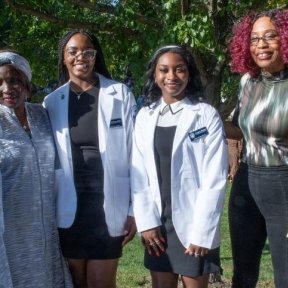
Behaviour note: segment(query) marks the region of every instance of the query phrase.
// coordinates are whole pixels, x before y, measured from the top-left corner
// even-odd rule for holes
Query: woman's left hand
[[[128,242],[132,240],[136,232],[136,229],[135,218],[131,216],[128,216],[127,219],[125,226],[125,237],[123,243],[122,241],[122,246],[125,246]]]
[[[164,252],[165,250],[165,245],[164,247],[165,241],[165,240],[161,232],[160,226],[149,229],[141,232],[142,239],[142,243],[145,248],[146,248],[149,255],[153,255],[151,254],[155,252],[156,256],[160,256],[161,252]]]
[[[195,257],[202,256],[206,255],[208,253],[209,249],[204,247],[199,246],[192,244],[190,244],[188,249],[186,249],[185,254],[188,254],[192,256],[194,255]]]

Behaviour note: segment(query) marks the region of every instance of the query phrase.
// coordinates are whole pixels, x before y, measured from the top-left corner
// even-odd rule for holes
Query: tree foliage
[[[0,0],[1,7],[0,16],[0,45],[16,49],[30,60],[33,71],[33,81],[39,85],[46,85],[51,81],[57,79],[57,43],[64,31],[73,28],[82,28],[91,30],[97,35],[103,48],[107,64],[114,78],[120,80],[124,79],[126,71],[130,69],[135,80],[135,95],[141,94],[142,78],[149,58],[155,49],[164,44],[182,44],[192,48],[194,58],[201,73],[202,80],[208,101],[219,108],[221,96],[227,98],[228,107],[233,101],[237,86],[236,82],[227,69],[229,60],[226,51],[227,43],[233,23],[249,9],[276,7],[283,4],[287,1],[263,0],[141,0],[137,1],[133,0],[73,0],[67,1],[45,0]]]

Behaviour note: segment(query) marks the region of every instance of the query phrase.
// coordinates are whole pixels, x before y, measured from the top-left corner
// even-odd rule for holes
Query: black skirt
[[[70,90],[69,99],[69,129],[71,140],[71,147],[73,163],[74,180],[77,196],[77,209],[74,222],[68,229],[59,229],[60,242],[64,257],[75,259],[114,259],[119,258],[122,254],[122,242],[125,236],[115,237],[110,237],[105,219],[104,204],[104,175],[101,157],[99,150],[98,129],[98,115],[97,111],[99,90],[97,86],[92,89],[82,94],[78,100],[77,94]]]
[[[74,177],[77,194],[77,208],[75,220],[71,227],[67,229],[59,229],[60,242],[64,257],[75,259],[115,259],[121,257],[122,253],[122,242],[125,237],[111,237],[109,234],[105,219],[105,215],[103,205],[104,200],[103,185],[103,173],[93,173],[93,176],[85,173],[76,173]],[[83,152],[85,154],[97,154],[90,158],[95,160],[90,162],[93,163],[94,168],[98,166],[98,171],[101,171],[102,162],[101,164],[100,154],[90,150],[89,153]]]
[[[151,271],[176,273],[177,274],[190,277],[195,277],[205,275],[210,273],[219,272],[220,268],[220,263],[219,248],[210,250],[205,256],[197,257],[184,254],[186,249],[179,240],[172,222],[171,195],[171,159],[174,136],[176,130],[176,126],[166,127],[161,127],[157,126],[155,131],[154,144],[155,158],[162,203],[162,213],[161,218],[162,222],[161,231],[166,243],[166,250],[159,255],[161,256],[150,255],[145,250],[144,263],[145,267]]]
[[[166,245],[166,250],[159,255],[161,256],[157,256],[153,254],[149,255],[147,251],[145,251],[144,262],[145,267],[151,271],[162,272],[169,272],[189,277],[196,277],[213,273],[220,272],[220,263],[219,248],[209,250],[209,253],[204,256],[200,256],[196,257],[188,254],[184,254],[185,248],[180,241],[175,231],[172,221],[168,220],[162,225],[161,230],[162,234],[165,239]]]

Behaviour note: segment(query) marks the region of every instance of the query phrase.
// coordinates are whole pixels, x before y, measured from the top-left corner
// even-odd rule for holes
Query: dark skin
[[[68,71],[72,89],[77,92],[80,93],[92,87],[96,82],[94,70],[95,60],[97,56],[97,51],[94,58],[85,56],[82,52],[90,50],[95,50],[93,44],[88,37],[78,32],[77,34],[73,35],[64,47],[64,64]],[[104,259],[97,260],[93,259],[89,260],[85,259],[69,259],[68,260],[70,271],[71,271],[75,288],[116,288],[116,275],[118,263],[118,259]],[[136,227],[134,217],[128,216],[126,221],[125,230],[124,241],[122,242],[122,246],[126,245],[134,236],[136,232]]]
[[[84,91],[91,87],[96,81],[94,73],[95,58],[93,59],[87,59],[80,53],[86,50],[91,50],[95,49],[89,38],[82,34],[78,33],[73,36],[69,40],[64,48],[64,63],[67,68],[72,86],[74,90],[79,92]],[[136,232],[136,227],[134,217],[128,215],[127,220],[125,227],[125,238],[122,244],[123,246],[133,239]],[[97,51],[95,56],[97,58]]]
[[[160,56],[156,65],[154,74],[155,80],[162,93],[162,96],[166,104],[170,104],[179,101],[185,97],[185,91],[189,78],[189,73],[187,65],[182,56],[176,53],[168,52]],[[174,288],[178,287],[178,278],[181,277],[183,284],[185,288],[206,288],[208,285],[209,275],[207,275],[196,277],[189,277],[168,272],[162,272],[150,271],[152,279],[152,288]],[[158,256],[165,251],[165,240],[161,233],[160,227],[154,227],[154,228],[141,232],[142,238],[142,243],[150,255],[154,254]],[[204,247],[201,247],[191,243],[184,253],[194,257],[203,256],[208,253],[208,249]]]
[[[24,105],[25,100],[30,94],[28,87],[31,87],[27,78],[22,72],[17,70],[14,66],[8,64],[0,66],[0,103],[10,108],[14,109],[16,115],[21,125],[27,124],[28,126],[27,119],[25,109],[25,103]]]
[[[185,91],[189,78],[189,73],[187,65],[180,54],[168,52],[159,57],[155,70],[154,76],[157,84],[161,90],[165,103],[170,104],[179,101],[185,97]],[[149,254],[154,253],[159,256],[161,252],[165,251],[164,245],[165,241],[161,234],[159,226],[151,229],[141,232],[143,239],[143,243],[147,250]],[[185,254],[202,256],[208,253],[208,249],[195,245],[191,243],[188,249],[186,249]]]
[[[252,42],[250,46],[250,52],[253,59],[257,65],[261,70],[269,73],[273,73],[278,72],[283,70],[285,66],[281,54],[280,47],[281,47],[278,35],[277,36],[276,28],[270,18],[265,16],[258,19],[253,25],[250,38],[253,39],[259,37],[261,38],[256,43]],[[241,140],[243,136],[241,131],[238,127],[234,126],[232,122],[224,122],[226,135],[228,139]],[[270,43],[262,39],[263,35],[274,35],[274,37]]]
[[[242,131],[237,127],[230,121],[226,121],[225,120],[224,125],[226,136],[229,139],[238,140],[238,141],[242,139],[243,137]]]

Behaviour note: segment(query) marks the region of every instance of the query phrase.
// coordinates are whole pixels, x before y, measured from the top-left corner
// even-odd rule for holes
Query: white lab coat
[[[124,234],[124,227],[128,215],[132,215],[131,195],[130,184],[130,174],[129,167],[133,125],[136,111],[136,105],[134,97],[127,87],[122,84],[99,75],[100,85],[98,112],[98,122],[99,146],[104,172],[104,208],[106,221],[110,235],[114,237],[119,236]],[[44,106],[48,111],[53,131],[61,165],[61,169],[56,172],[58,186],[57,205],[57,214],[58,226],[64,228],[70,227],[74,221],[77,205],[77,198],[74,183],[70,136],[69,134],[68,115],[69,91],[70,84],[68,82],[44,98]],[[87,127],[88,134],[90,127]]]
[[[171,164],[171,179],[172,221],[179,239],[185,248],[189,248],[190,243],[211,249],[220,246],[219,226],[221,213],[223,209],[225,188],[228,168],[228,159],[227,144],[221,120],[216,110],[210,105],[203,103],[193,104],[189,99],[185,97],[184,106],[176,130],[173,144]],[[141,232],[161,225],[161,200],[154,154],[154,134],[160,108],[160,100],[151,107],[145,107],[141,109],[136,118],[132,148],[131,184],[134,214],[138,231]],[[188,133],[204,127],[209,131],[207,135],[191,140]]]

